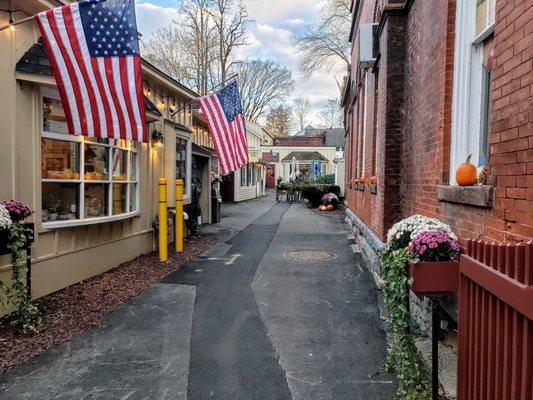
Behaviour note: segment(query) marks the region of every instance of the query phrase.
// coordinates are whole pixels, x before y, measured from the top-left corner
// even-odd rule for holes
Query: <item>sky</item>
[[[250,16],[254,21],[249,27],[249,39],[250,45],[240,50],[243,58],[272,58],[292,71],[295,82],[294,97],[304,96],[309,98],[314,108],[314,115],[310,117],[309,123],[313,125],[320,125],[320,120],[318,115],[324,101],[328,98],[339,97],[339,92],[333,73],[315,73],[309,78],[302,77],[297,70],[298,58],[297,49],[295,45],[295,37],[302,32],[306,25],[316,22],[320,5],[325,0],[244,0]],[[137,0],[136,5],[138,28],[143,35],[144,40],[148,39],[152,32],[161,26],[168,24],[177,16],[179,0]]]

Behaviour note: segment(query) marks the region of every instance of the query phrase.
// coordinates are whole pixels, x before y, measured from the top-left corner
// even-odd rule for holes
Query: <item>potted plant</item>
[[[322,199],[322,203],[325,207],[327,211],[332,211],[336,209],[339,203],[339,200],[337,195],[333,193],[327,193],[323,195]]]
[[[409,263],[409,272],[411,284],[411,290],[418,295],[450,293],[458,291],[459,283],[459,263],[460,247],[456,240],[447,233],[440,231],[424,231],[415,236],[409,245],[409,252],[411,256]]]

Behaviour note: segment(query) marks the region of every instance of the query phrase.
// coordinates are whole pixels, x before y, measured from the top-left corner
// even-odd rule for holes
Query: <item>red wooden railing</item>
[[[461,257],[460,269],[459,312],[458,376],[457,400],[533,400],[533,243],[508,245],[469,241],[466,254]]]

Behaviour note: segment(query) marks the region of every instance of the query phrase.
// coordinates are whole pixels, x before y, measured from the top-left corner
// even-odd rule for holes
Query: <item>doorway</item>
[[[233,172],[229,174],[222,177],[222,181],[220,186],[222,201],[225,202],[231,202],[231,203],[235,202],[235,173]]]

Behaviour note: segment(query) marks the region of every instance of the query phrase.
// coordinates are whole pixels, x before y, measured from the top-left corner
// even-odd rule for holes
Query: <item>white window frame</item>
[[[42,213],[42,183],[54,183],[77,184],[79,189],[77,209],[79,218],[74,220],[41,222],[42,229],[53,229],[96,224],[122,220],[134,217],[140,215],[140,161],[139,159],[140,147],[134,143],[134,147],[126,148],[109,144],[86,141],[85,137],[44,131],[43,126],[44,117],[43,114],[43,98],[45,97],[60,101],[59,92],[55,89],[47,87],[42,87],[39,100],[40,125],[39,123],[40,138],[58,140],[72,142],[79,144],[78,162],[79,166],[79,179],[54,179],[42,178],[42,164],[39,159],[40,167],[39,186],[40,209]],[[84,144],[95,145],[108,148],[108,154],[109,166],[108,179],[103,181],[97,180],[85,180],[84,171]],[[90,183],[98,184],[99,183],[108,185],[108,215],[101,217],[85,217],[84,200],[85,184],[92,184]],[[118,149],[126,151],[127,163],[127,169],[126,176],[130,177],[131,170],[130,153],[136,154],[135,161],[135,167],[136,175],[135,179],[123,181],[113,181],[113,173],[111,164],[113,157],[113,149]],[[113,184],[122,184],[126,185],[126,212],[118,215],[113,215]],[[131,184],[135,185],[135,202],[133,211],[129,211],[131,203],[130,188]],[[43,156],[39,146],[39,158]]]
[[[483,41],[493,33],[494,23],[487,26],[485,30],[476,36],[476,13],[477,1],[469,0],[457,1],[455,42],[452,111],[451,146],[450,157],[450,184],[455,185],[455,172],[461,163],[465,162],[470,153],[472,157],[472,163],[477,166],[479,161],[480,154],[482,127],[482,119],[484,115],[484,102],[479,94],[483,92]],[[486,0],[490,2],[495,0]]]
[[[184,199],[189,199],[191,191],[192,169],[192,141],[190,136],[180,134],[176,132],[176,140],[186,140],[186,158],[187,156],[186,163],[186,178],[184,182]],[[174,164],[174,171],[175,179],[178,179],[176,172],[176,167]],[[176,152],[176,149],[173,150]]]

